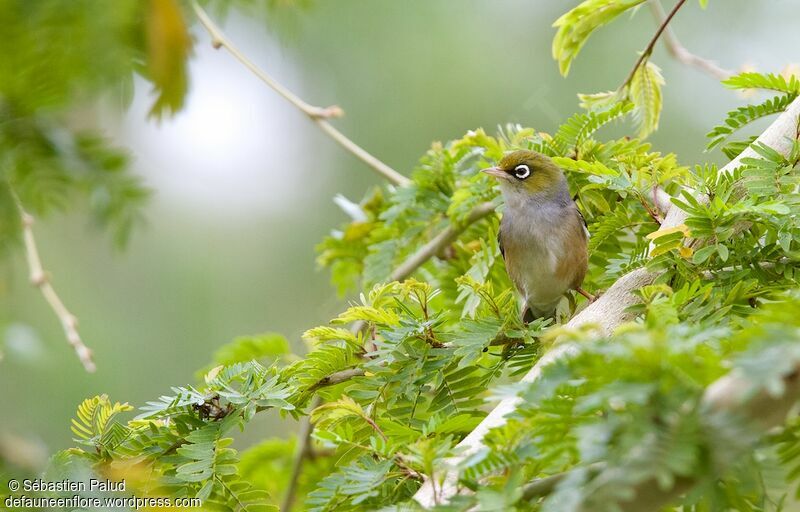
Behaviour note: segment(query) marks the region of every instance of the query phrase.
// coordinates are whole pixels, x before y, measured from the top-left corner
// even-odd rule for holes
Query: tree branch
[[[321,379],[308,388],[307,392],[312,392],[322,388],[339,384],[355,377],[365,375],[365,371],[361,368],[350,368],[336,372]]]
[[[289,480],[286,491],[282,500],[280,510],[283,512],[289,512],[292,508],[295,500],[299,478],[302,472],[303,465],[310,453],[311,434],[313,430],[309,415],[305,415],[301,420],[297,438],[298,444],[293,461]],[[321,405],[321,400],[316,397],[311,408],[315,408]]]
[[[731,76],[733,72],[722,68],[712,61],[698,56],[688,51],[680,42],[670,27],[667,26],[664,33],[664,43],[671,56],[683,64],[697,68],[702,71],[707,73],[718,80],[723,80]],[[648,3],[652,13],[658,23],[663,24],[666,19],[666,15],[659,0],[650,0]]]
[[[311,436],[313,429],[310,419],[310,415],[306,415],[301,420],[298,436],[298,447],[292,465],[290,477],[280,510],[284,512],[290,512],[295,499],[299,479],[302,473],[303,466],[311,451]],[[313,392],[320,388],[341,383],[354,377],[364,375],[364,370],[360,368],[349,368],[329,375],[321,379],[309,388],[306,392]],[[317,394],[312,403],[312,410],[320,406],[323,402]],[[366,324],[360,323],[352,325],[351,329],[354,333],[361,331]]]
[[[86,371],[92,373],[96,371],[96,366],[92,358],[92,352],[83,342],[77,329],[78,325],[78,320],[66,307],[53,287],[48,274],[43,267],[33,232],[34,218],[25,211],[19,199],[13,194],[21,219],[23,239],[26,255],[26,259],[29,270],[29,277],[31,284],[39,289],[44,298],[58,318],[61,324],[67,340],[72,347]]]
[[[570,470],[545,477],[534,480],[523,486],[522,500],[528,501],[540,497],[549,495],[554,491],[556,486],[570,474]],[[603,469],[604,463],[596,463],[588,466],[587,468],[593,475]]]
[[[654,35],[651,39],[648,44],[635,63],[622,85],[623,87],[629,84],[633,78],[637,70],[651,54],[655,45],[662,33],[666,30],[667,26],[676,13],[682,6],[686,0],[679,0],[667,16],[663,20]]]
[[[642,268],[628,273],[617,280],[604,295],[570,320],[564,327],[571,329],[585,325],[597,325],[604,335],[611,335],[617,326],[633,318],[627,308],[639,301],[634,292],[643,286],[652,283],[659,275]],[[432,482],[428,479],[413,497],[424,507],[446,502],[458,491],[457,485],[458,477],[457,464],[483,447],[483,439],[490,430],[505,424],[507,415],[515,411],[522,400],[518,397],[510,397],[502,400],[484,419],[480,424],[457,445],[458,456],[448,459],[444,480],[435,490]],[[797,135],[797,128],[800,117],[800,98],[796,98],[789,106],[756,140],[787,156]],[[523,377],[522,382],[533,383],[540,378],[543,368],[578,349],[574,344],[562,342],[541,357],[530,371]],[[659,230],[665,230],[683,223],[687,217],[686,213],[672,204]],[[742,158],[757,156],[749,147],[724,167],[720,172],[731,172],[739,166]]]
[[[311,105],[304,101],[257,66],[238,49],[224,34],[197,2],[193,0],[192,6],[199,20],[211,37],[211,44],[216,49],[223,47],[258,78],[298,109],[317,125],[328,135],[345,149],[370,167],[377,173],[394,184],[400,186],[408,185],[411,181],[353,142],[329,123],[327,119],[343,116],[343,110],[337,106],[332,106],[324,108]]]
[[[391,273],[388,281],[402,281],[408,277],[429,259],[451,244],[472,224],[494,212],[496,205],[490,202],[486,202],[475,207],[469,214],[465,222],[459,225],[451,225],[442,231],[416,252],[408,258]]]

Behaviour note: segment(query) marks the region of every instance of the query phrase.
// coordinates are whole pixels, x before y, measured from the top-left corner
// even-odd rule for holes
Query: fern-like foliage
[[[792,93],[784,95],[776,96],[759,104],[740,107],[728,113],[723,125],[716,126],[706,135],[712,140],[707,144],[707,149],[712,149],[726,140],[731,134],[752,122],[763,117],[783,112],[790,103],[797,97],[798,93]]]
[[[112,404],[105,394],[84,400],[79,406],[77,412],[77,417],[72,420],[71,430],[77,437],[76,441],[88,446],[96,446],[104,450],[116,448],[129,434],[128,429],[113,421],[116,415],[134,409],[129,404],[116,402]]]
[[[556,154],[563,156],[569,155],[571,150],[579,146],[605,125],[631,112],[636,106],[631,102],[617,102],[606,110],[599,112],[591,112],[575,114],[559,127],[552,139],[552,144]]]
[[[215,368],[205,376],[206,384],[201,387],[190,386],[173,388],[173,394],[147,404],[139,416],[126,422],[120,421],[118,415],[133,409],[127,404],[111,403],[105,395],[83,401],[73,422],[73,431],[85,450],[65,452],[65,456],[89,460],[100,467],[114,467],[123,474],[137,475],[143,468],[158,479],[144,481],[134,490],[140,493],[166,492],[174,496],[196,497],[202,501],[203,508],[238,512],[276,510],[270,503],[267,493],[242,479],[238,466],[238,454],[230,446],[232,439],[225,436],[232,428],[243,426],[256,412],[271,409],[290,411],[295,408],[286,400],[290,394],[275,367],[268,368],[253,361]],[[132,475],[131,482],[139,481]]]
[[[771,73],[765,74],[754,72],[744,72],[726,79],[722,82],[724,86],[734,89],[762,89],[771,90],[783,93],[796,95],[800,94],[800,79],[793,74],[788,77]]]
[[[307,330],[308,354],[290,355],[287,341],[273,334],[239,339],[221,348],[195,384],[178,387],[143,406],[135,419],[121,420],[130,407],[98,397],[82,403],[73,426],[80,447],[55,456],[53,473],[125,474],[137,493],[201,498],[204,508],[238,511],[273,509],[290,477],[286,469],[297,456],[304,462],[295,482],[308,510],[414,509],[413,495],[425,481],[457,490],[447,510],[619,510],[643,487],[665,493],[685,482],[707,485],[683,497],[680,510],[779,510],[787,485],[768,474],[772,466],[797,479],[797,430],[791,422],[782,434],[767,438],[748,414],[726,416],[705,407],[709,387],[729,372],[743,378],[741,403],[756,397],[778,397],[790,387],[800,362],[799,230],[800,141],[784,153],[753,140],[727,143],[726,153],[752,148],[731,173],[709,164],[688,168],[635,135],[603,140],[598,129],[631,114],[642,138],[657,128],[661,107],[662,76],[647,54],[626,84],[616,91],[580,96],[586,111],[570,118],[552,134],[518,126],[503,127],[496,136],[477,129],[449,142],[433,144],[414,168],[409,186],[370,190],[360,202],[338,199],[349,219],[319,245],[319,262],[330,269],[335,287],[353,298],[330,322]],[[591,236],[589,268],[582,286],[600,292],[632,270],[645,266],[653,280],[634,292],[637,302],[624,311],[632,321],[607,334],[590,325],[567,330],[562,322],[587,305],[580,296],[566,297],[554,318],[523,323],[516,295],[495,242],[501,213],[482,206],[499,204],[496,184],[479,171],[517,149],[532,149],[550,156],[561,167]],[[559,20],[554,52],[564,73],[591,32],[641,1],[587,0]],[[777,90],[781,95],[760,105],[736,110],[715,137],[725,136],[754,119],[783,110],[799,93],[795,79],[748,74],[727,81],[728,86]],[[241,459],[230,439],[257,414],[308,416],[309,434],[284,443],[274,438],[250,448]],[[505,424],[486,433],[482,447],[466,453],[456,446],[486,417],[490,402],[513,397],[518,405]],[[392,272],[445,231],[447,243],[400,282],[391,280]],[[665,194],[686,216],[685,223],[663,230]],[[556,343],[567,344],[561,358],[544,363],[540,358]],[[59,176],[42,180],[42,190],[60,191]],[[513,378],[539,363],[537,380]],[[463,455],[443,486],[444,468]]]
[[[586,0],[562,16],[552,25],[558,29],[552,45],[552,53],[559,65],[559,69],[563,75],[567,75],[572,62],[593,32],[600,27],[612,21],[624,12],[641,4],[644,0]]]
[[[663,103],[661,89],[664,83],[659,67],[649,60],[639,66],[631,79],[629,86],[629,97],[634,106],[633,116],[638,128],[638,135],[643,138],[657,129]]]

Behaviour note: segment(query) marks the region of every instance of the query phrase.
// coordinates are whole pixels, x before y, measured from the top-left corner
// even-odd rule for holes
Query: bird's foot
[[[578,293],[586,298],[590,304],[594,302],[600,297],[600,293],[593,295],[588,292],[579,286],[576,290],[577,292]]]

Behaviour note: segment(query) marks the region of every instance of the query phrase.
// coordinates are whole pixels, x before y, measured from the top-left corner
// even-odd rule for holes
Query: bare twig
[[[680,62],[686,65],[695,67],[704,72],[719,80],[723,80],[731,76],[733,72],[722,68],[713,61],[700,57],[688,51],[680,42],[672,30],[671,27],[667,26],[664,33],[664,43],[671,56]],[[648,3],[654,17],[659,24],[663,24],[666,19],[666,15],[659,0],[650,0]]]
[[[642,287],[653,282],[659,274],[640,268],[621,277],[597,300],[570,320],[564,327],[571,329],[586,325],[597,325],[605,335],[610,335],[616,327],[633,318],[628,308],[639,300],[634,292]],[[521,402],[520,397],[509,397],[502,400],[484,419],[477,427],[457,445],[459,455],[448,460],[448,469],[444,472],[444,482],[437,486],[435,497],[433,483],[428,479],[413,498],[425,507],[432,507],[438,502],[445,502],[458,491],[457,483],[458,473],[455,468],[457,464],[483,447],[483,439],[490,430],[504,425],[508,415],[514,412]],[[756,141],[769,146],[785,156],[790,153],[800,117],[800,98],[796,98],[788,107],[759,137]],[[576,346],[570,343],[561,343],[543,355],[531,370],[521,380],[530,383],[539,379],[544,368],[576,350]],[[682,224],[687,218],[687,213],[671,205],[659,230],[665,230]],[[721,169],[721,173],[728,173],[740,166],[741,158],[757,156],[749,147]]]
[[[262,81],[297,108],[334,140],[348,151],[368,165],[381,176],[398,186],[406,186],[411,181],[356,144],[329,123],[327,119],[343,116],[343,110],[337,106],[332,106],[324,108],[311,105],[304,101],[257,66],[234,45],[201,7],[193,0],[192,6],[199,20],[211,37],[213,47],[217,49],[224,47],[233,56]]]
[[[29,277],[31,284],[39,289],[44,298],[58,318],[61,324],[67,340],[74,350],[85,370],[91,373],[97,369],[92,357],[92,352],[83,342],[77,329],[78,325],[78,320],[66,307],[52,285],[48,274],[43,267],[33,232],[34,217],[26,212],[18,198],[14,197],[21,219],[22,231],[27,263],[29,270]]]
[[[653,220],[656,223],[660,225],[663,221],[663,219],[659,213],[650,205],[645,197],[640,193],[636,193],[637,196],[640,202],[647,213]],[[657,203],[656,204],[656,208],[658,208]]]
[[[667,16],[663,20],[654,35],[651,39],[648,44],[635,63],[622,85],[623,87],[629,84],[633,78],[637,70],[652,53],[654,47],[659,38],[664,31],[671,20],[677,12],[687,0],[679,0]]]

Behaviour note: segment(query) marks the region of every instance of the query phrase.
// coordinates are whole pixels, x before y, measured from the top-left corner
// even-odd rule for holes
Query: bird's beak
[[[508,179],[508,174],[502,170],[498,167],[492,167],[481,170],[483,172],[496,178],[503,179]]]

